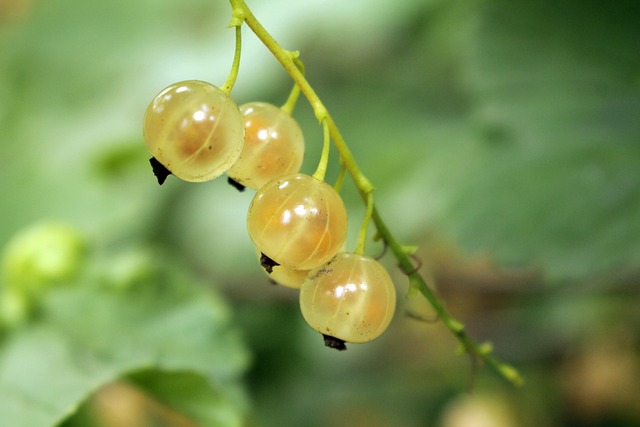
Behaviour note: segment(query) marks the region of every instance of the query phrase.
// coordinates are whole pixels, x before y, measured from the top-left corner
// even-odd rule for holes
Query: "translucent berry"
[[[224,91],[206,82],[194,80],[190,80],[173,84],[166,88],[156,96],[147,109],[144,118],[143,130],[145,143],[154,158],[173,174],[183,180],[195,182],[205,181],[218,177],[228,170],[239,157],[244,143],[244,128],[241,114],[237,106]]]
[[[273,268],[273,272],[270,274],[270,278],[279,284],[290,288],[299,289],[305,280],[309,270],[298,270],[294,269],[284,266],[280,265]]]
[[[387,329],[395,312],[396,294],[392,280],[384,267],[375,260],[369,257],[351,253],[339,253],[333,260],[309,273],[300,290],[300,306],[304,319],[312,328],[326,336],[347,342],[362,343],[370,341],[378,337]]]
[[[248,216],[248,232],[257,249],[279,264],[298,270],[308,270],[324,264],[337,254],[346,238],[347,228],[347,214],[343,201],[333,187],[308,175],[297,174],[271,181],[257,192],[250,206]]]
[[[304,150],[304,140],[302,132],[297,122],[287,113],[280,108],[268,103],[255,102],[242,105],[240,109],[243,116],[245,129],[245,144],[239,159],[227,172],[230,177],[239,183],[249,188],[258,189],[271,180],[299,172],[303,160]]]
[[[290,288],[299,289],[305,280],[309,270],[297,270],[286,266],[278,265],[273,265],[273,261],[267,258],[258,251],[257,253],[265,273],[270,279],[276,283]]]

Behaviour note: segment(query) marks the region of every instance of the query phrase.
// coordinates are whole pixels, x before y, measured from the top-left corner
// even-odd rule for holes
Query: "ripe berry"
[[[333,187],[308,175],[297,174],[271,181],[257,192],[250,206],[247,221],[249,234],[257,249],[279,264],[298,270],[308,270],[319,266],[330,260],[340,249],[346,237],[347,229],[347,214],[343,201]]]
[[[302,132],[296,121],[287,113],[280,108],[268,103],[255,102],[242,105],[240,109],[244,120],[245,132],[245,144],[239,159],[227,172],[230,177],[239,183],[249,188],[258,189],[271,180],[299,172],[303,160],[304,150],[304,140]]]
[[[258,251],[257,252],[258,257],[263,270],[275,284],[279,284],[290,288],[299,289],[306,278],[308,270],[298,270],[283,266],[278,264]]]
[[[186,181],[198,182],[210,180],[224,173],[239,158],[244,142],[244,128],[241,114],[237,106],[224,91],[208,83],[195,80],[189,80],[170,85],[157,95],[147,109],[144,118],[143,131],[145,143],[154,158],[173,174]]]
[[[362,343],[370,341],[381,335],[391,322],[395,310],[396,296],[394,285],[388,273],[382,265],[370,257],[351,253],[340,253],[328,263],[311,271],[300,289],[300,306],[304,319],[312,328],[330,338],[332,337],[345,342]]]

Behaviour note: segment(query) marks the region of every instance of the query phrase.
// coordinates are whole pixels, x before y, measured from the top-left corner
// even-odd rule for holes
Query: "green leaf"
[[[0,414],[14,426],[48,426],[58,423],[74,413],[82,402],[100,387],[132,372],[147,369],[167,371],[188,371],[196,373],[206,381],[217,386],[220,393],[238,381],[238,377],[247,364],[247,353],[237,332],[230,323],[229,312],[221,299],[174,268],[164,271],[165,279],[157,283],[144,283],[123,293],[120,289],[89,284],[56,290],[45,297],[39,318],[31,324],[9,332],[0,350]],[[202,386],[196,386],[193,391],[198,395],[203,393]],[[211,407],[214,413],[221,408]],[[189,391],[183,391],[187,400]],[[206,408],[198,408],[206,413]]]
[[[473,35],[468,64],[469,83],[475,99],[474,119],[477,125],[476,158],[463,185],[452,190],[457,196],[446,212],[446,222],[466,249],[490,253],[505,263],[537,264],[554,280],[582,279],[618,268],[640,268],[640,220],[640,175],[640,58],[636,53],[640,47],[640,28],[631,9],[635,4],[627,1],[606,4],[591,1],[551,2],[519,2],[497,1],[485,3],[477,20],[477,29]]]
[[[233,35],[225,29],[229,5],[202,0],[190,0],[181,3],[148,1],[130,2],[121,0],[89,3],[77,0],[65,0],[60,2],[31,4],[21,22],[0,29],[0,191],[4,206],[12,206],[0,225],[0,241],[7,240],[14,230],[43,217],[70,221],[82,228],[97,229],[104,234],[130,237],[144,230],[154,218],[158,202],[172,190],[160,191],[148,163],[149,156],[142,139],[142,117],[149,102],[158,91],[169,83],[187,78],[224,79],[228,67],[218,67],[228,52],[218,48],[218,38],[228,33],[232,52]]]
[[[175,409],[180,413],[186,415],[200,425],[210,427],[227,427],[242,426],[242,421],[238,409],[238,403],[230,401],[230,393],[223,393],[215,389],[214,385],[206,378],[192,372],[179,372],[161,373],[152,370],[135,373],[129,376],[127,380],[152,396],[167,407]]]

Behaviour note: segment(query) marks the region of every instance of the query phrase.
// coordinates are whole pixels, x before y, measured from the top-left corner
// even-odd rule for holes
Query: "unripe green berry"
[[[5,248],[2,258],[2,267],[5,286],[27,295],[35,295],[52,285],[72,280],[79,271],[85,260],[86,248],[86,241],[78,230],[66,224],[48,222],[35,225],[23,230],[13,237]]]

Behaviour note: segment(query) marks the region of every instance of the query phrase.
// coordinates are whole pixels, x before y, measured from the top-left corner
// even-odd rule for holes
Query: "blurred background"
[[[219,0],[150,1],[0,0],[0,246],[3,252],[3,294],[0,351],[0,411],[7,426],[373,426],[505,427],[510,426],[640,426],[640,5],[635,1],[396,0],[392,2],[288,0],[248,1],[258,19],[286,49],[301,50],[309,80],[328,107],[360,165],[376,187],[376,204],[395,236],[406,245],[418,245],[422,273],[475,340],[492,342],[496,356],[520,369],[527,384],[517,390],[486,368],[474,369],[467,356],[456,356],[456,341],[420,297],[405,296],[409,284],[389,254],[383,258],[399,291],[398,311],[389,331],[376,341],[338,353],[324,347],[320,336],[305,325],[299,311],[296,291],[271,285],[258,263],[245,229],[245,215],[253,192],[238,193],[222,179],[193,185],[171,178],[160,188],[151,172],[141,133],[141,119],[150,100],[165,86],[184,79],[202,79],[221,86],[230,70],[234,46],[229,3]],[[240,73],[232,95],[237,103],[260,101],[284,104],[292,84],[286,73],[245,27]],[[303,171],[312,174],[320,154],[322,133],[307,102],[301,98],[294,113],[305,133],[307,151]],[[353,248],[363,208],[351,183],[342,190],[352,221],[347,247]],[[335,151],[327,177],[331,183],[339,172]],[[366,249],[374,257],[384,249],[372,240]]]

